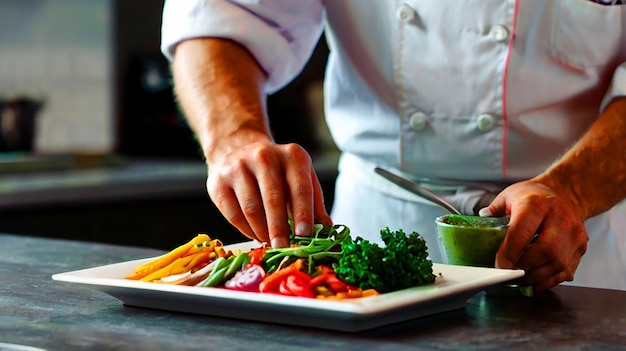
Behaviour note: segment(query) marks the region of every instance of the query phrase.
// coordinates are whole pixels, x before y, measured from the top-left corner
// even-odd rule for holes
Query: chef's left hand
[[[507,214],[511,216],[508,232],[497,254],[495,267],[510,269],[523,269],[526,273],[519,283],[525,286],[532,286],[534,291],[548,290],[564,281],[571,281],[583,255],[586,251],[588,238],[581,215],[567,198],[558,194],[552,189],[540,183],[530,180],[513,184],[501,192],[488,207],[481,210],[481,215],[503,216]],[[535,234],[539,235],[533,240]]]

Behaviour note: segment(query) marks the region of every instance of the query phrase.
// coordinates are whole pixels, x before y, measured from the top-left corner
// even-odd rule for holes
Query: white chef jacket
[[[358,235],[375,240],[381,227],[394,225],[407,231],[416,230],[426,236],[433,261],[441,260],[431,222],[442,210],[374,175],[374,165],[392,167],[415,179],[448,179],[473,182],[476,186],[434,187],[466,212],[472,212],[479,198],[486,193],[479,185],[487,184],[495,194],[507,184],[535,176],[546,168],[584,133],[611,99],[626,93],[626,6],[607,6],[588,0],[482,0],[478,1],[284,0],[167,0],[163,16],[162,50],[168,58],[173,59],[176,44],[188,38],[213,36],[233,39],[246,46],[268,74],[266,92],[271,93],[281,88],[297,75],[306,63],[324,27],[331,52],[325,82],[325,108],[328,125],[342,156],[332,216],[335,222],[346,224]],[[626,257],[622,257],[626,243],[609,226],[606,214],[586,222],[590,237],[589,248],[576,274],[574,284],[626,289]]]

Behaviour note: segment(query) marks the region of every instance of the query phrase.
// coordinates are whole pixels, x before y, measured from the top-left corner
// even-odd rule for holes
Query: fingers
[[[309,236],[312,234],[313,224],[313,183],[310,174],[310,168],[298,166],[289,168],[286,173],[286,178],[290,194],[290,203],[295,235],[302,236]]]
[[[507,234],[500,248],[496,257],[496,267],[501,268],[513,268],[518,266],[518,261],[524,252],[542,224],[544,217],[544,212],[538,211],[530,199],[522,198],[511,207],[511,212],[516,215],[511,217]]]
[[[255,233],[249,225],[242,211],[236,196],[230,187],[223,187],[215,184],[218,184],[209,177],[207,179],[207,188],[210,198],[225,218],[243,234],[251,239],[257,239],[263,241],[256,237]]]
[[[520,182],[504,190],[483,213],[488,211],[498,215],[510,213],[511,217],[507,234],[498,252],[496,259],[496,267],[507,268],[524,269],[526,274],[521,280],[522,285],[532,286],[535,291],[547,290],[565,281],[570,281],[574,279],[574,274],[586,250],[587,242],[587,236],[583,221],[572,206],[567,200],[560,198],[547,187],[531,182]]]
[[[324,204],[323,192],[315,171],[312,169],[302,169],[298,172],[288,173],[288,181],[291,191],[291,210],[294,223],[295,233],[298,236],[309,236],[313,234],[313,223],[321,223],[327,226],[332,225],[332,221],[326,211]]]
[[[565,281],[572,281],[574,277],[574,272],[568,265],[564,266],[560,263],[551,261],[551,262],[539,267],[527,270],[525,276],[521,280],[521,286],[532,286],[534,291],[538,292],[548,290],[556,286]],[[579,259],[575,262],[577,267]]]
[[[207,187],[212,200],[228,221],[245,235],[263,242],[270,242],[272,247],[285,247],[289,245],[289,235],[291,231],[288,220],[290,210],[294,223],[294,230],[296,235],[304,236],[312,234],[314,221],[317,216],[324,225],[332,223],[324,207],[322,188],[312,167],[311,159],[306,151],[296,144],[269,147],[263,146],[239,155],[238,159],[209,172]]]
[[[504,216],[507,214],[506,207],[506,196],[501,193],[494,198],[490,204],[486,207],[479,209],[478,215],[484,217],[493,217]]]
[[[225,218],[246,236],[264,242],[269,241],[268,226],[266,220],[266,214],[260,188],[262,182],[257,182],[257,177],[244,165],[239,163],[230,168],[232,169],[224,174],[218,174],[210,173],[207,183],[207,187],[211,198]]]
[[[287,205],[287,195],[284,188],[283,176],[274,171],[266,171],[259,179],[259,188],[261,196],[264,213],[251,213],[249,219],[250,222],[254,221],[252,228],[258,236],[268,237],[271,246],[277,248],[289,246],[289,235],[291,231],[288,220]]]
[[[518,261],[516,266],[527,271],[523,281],[528,285],[534,286],[535,291],[547,290],[565,281],[572,281],[576,270],[586,250],[587,242],[587,236],[581,223],[577,225],[575,221],[566,219],[570,217],[564,214],[547,217],[544,221],[543,227],[536,241],[530,244]]]
[[[286,147],[291,148],[287,154],[294,156],[286,163],[295,165],[287,169],[286,176],[290,191],[290,206],[296,235],[301,236],[308,236],[313,233],[313,223],[320,223],[331,226],[332,222],[325,209],[322,187],[312,166],[310,158],[305,151],[295,144],[292,144]]]
[[[571,255],[567,254],[560,255],[553,259],[548,261],[541,265],[535,266],[526,270],[525,275],[521,280],[523,286],[532,286],[534,291],[544,291],[552,288],[565,281],[572,281],[574,278],[574,274],[581,260],[582,254],[579,250],[574,250]],[[562,252],[568,252],[566,249]]]
[[[311,170],[310,175],[313,182],[314,206],[314,223],[320,223],[327,227],[331,227],[333,223],[331,218],[328,214],[326,210],[324,198],[322,188],[317,175],[314,170]]]
[[[282,171],[282,166],[279,158],[270,148],[256,148],[249,156],[248,163],[240,162],[233,166],[228,174],[242,213],[245,220],[258,240],[270,243],[272,247],[285,247],[289,245],[289,234],[291,230],[289,226],[287,208],[288,196],[285,189],[285,181]]]

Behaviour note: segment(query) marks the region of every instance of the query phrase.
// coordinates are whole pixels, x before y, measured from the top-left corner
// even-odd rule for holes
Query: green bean
[[[201,286],[208,287],[214,286],[218,285],[224,274],[227,269],[234,260],[233,257],[226,259],[222,257],[216,259],[219,261],[211,272],[208,276],[201,284]],[[216,281],[217,274],[221,274],[221,277]]]
[[[207,279],[206,284],[205,282],[204,287],[214,287],[220,284],[223,280],[226,271],[228,270],[229,266],[225,266],[218,270],[214,270],[211,274]]]
[[[241,254],[237,256],[229,266],[227,271],[225,273],[224,277],[224,281],[229,279],[233,276],[234,276],[237,271],[241,269],[250,261],[250,257],[245,253],[241,253]]]

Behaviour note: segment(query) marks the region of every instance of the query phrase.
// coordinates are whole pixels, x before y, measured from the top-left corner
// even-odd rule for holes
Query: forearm
[[[579,211],[581,218],[585,219],[594,216],[607,210],[620,201],[626,196],[626,98],[619,98],[612,102],[584,136],[554,164],[543,173],[533,180],[546,185],[567,197]]]
[[[175,92],[181,107],[191,127],[199,140],[208,163],[214,158],[227,153],[247,142],[260,139],[271,139],[265,108],[265,95],[263,89],[266,77],[264,72],[250,53],[242,46],[230,40],[214,38],[205,38],[185,41],[178,45],[173,65]]]

